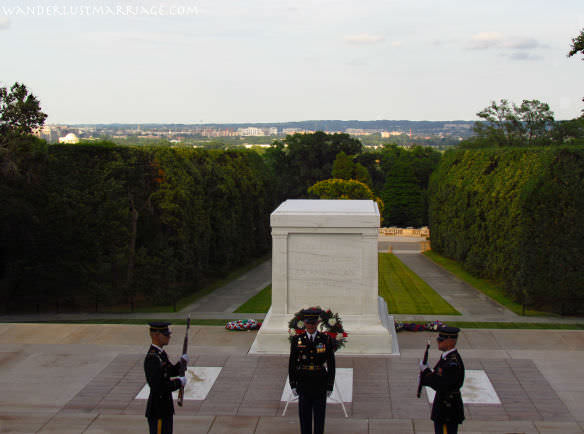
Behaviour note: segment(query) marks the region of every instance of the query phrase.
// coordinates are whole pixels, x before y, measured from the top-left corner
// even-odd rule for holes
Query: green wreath
[[[289,341],[292,342],[293,338],[306,332],[304,320],[304,310],[319,310],[319,330],[329,336],[334,344],[334,351],[344,347],[347,340],[348,334],[344,329],[339,313],[333,313],[330,309],[324,310],[318,306],[306,309],[302,309],[294,314],[294,316],[289,322]]]

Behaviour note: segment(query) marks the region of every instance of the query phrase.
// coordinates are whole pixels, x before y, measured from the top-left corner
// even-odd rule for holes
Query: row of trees
[[[463,150],[447,152],[431,178],[430,189],[430,220],[432,249],[458,261],[471,273],[502,282],[509,294],[519,302],[556,309],[563,313],[569,311],[576,312],[584,309],[584,300],[581,291],[584,286],[584,185],[584,147],[548,147],[542,148]]]
[[[0,236],[3,240],[0,291],[6,301],[15,295],[24,294],[53,299],[71,300],[80,294],[90,294],[98,300],[122,301],[145,297],[155,302],[167,302],[193,292],[211,275],[222,275],[234,267],[268,251],[270,246],[269,215],[276,204],[266,167],[260,156],[250,151],[207,151],[161,148],[141,148],[119,147],[109,143],[76,146],[54,145],[49,147],[29,137],[37,149],[38,159],[20,168],[33,173],[32,177],[3,175],[0,190]]]

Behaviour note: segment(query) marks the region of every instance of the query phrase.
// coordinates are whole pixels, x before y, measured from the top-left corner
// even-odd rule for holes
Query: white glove
[[[298,393],[296,388],[292,388],[291,391],[294,397],[298,397]]]
[[[429,369],[429,365],[427,363],[423,363],[421,360],[419,363],[420,372],[423,372],[424,370]]]
[[[187,382],[187,381],[186,377],[182,376],[184,377],[177,377],[177,379],[181,382],[181,386],[184,387],[186,386]]]
[[[188,365],[189,359],[188,353],[187,355],[186,353],[182,355],[181,358],[181,359],[185,361],[186,365],[187,363]]]
[[[333,392],[332,390],[328,390],[327,393],[327,398],[330,398]]]

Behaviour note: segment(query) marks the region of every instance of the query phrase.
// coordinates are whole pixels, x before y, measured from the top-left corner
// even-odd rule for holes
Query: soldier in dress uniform
[[[289,374],[290,386],[294,395],[299,397],[299,413],[301,430],[301,434],[320,434],[324,432],[326,406],[327,397],[332,394],[335,376],[335,366],[334,343],[329,335],[317,331],[317,327],[322,310],[316,309],[304,309],[302,313],[306,329],[306,333],[296,336],[292,339],[289,362]],[[314,417],[314,431],[311,429]]]
[[[147,382],[150,388],[150,394],[148,400],[145,414],[148,420],[150,434],[171,434],[173,430],[173,421],[174,409],[172,397],[172,392],[186,385],[186,377],[178,377],[180,362],[172,365],[163,347],[169,343],[171,334],[168,322],[153,322],[149,324],[152,343],[144,360],[144,369]],[[180,357],[188,363],[188,356],[184,354]]]
[[[464,409],[460,390],[464,383],[465,371],[464,364],[457,350],[456,345],[459,328],[443,326],[438,329],[439,334],[437,338],[438,348],[442,353],[440,359],[432,370],[427,364],[420,363],[421,377],[421,384],[430,387],[436,391],[432,409],[431,418],[433,420],[436,434],[457,434],[459,425],[464,421]]]

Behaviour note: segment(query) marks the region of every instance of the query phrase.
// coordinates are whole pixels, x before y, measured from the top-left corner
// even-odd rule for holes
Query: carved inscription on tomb
[[[324,307],[336,308],[345,311],[359,311],[361,303],[362,267],[362,239],[360,235],[354,234],[290,234],[288,241],[288,309],[293,312],[303,307],[319,304]]]

